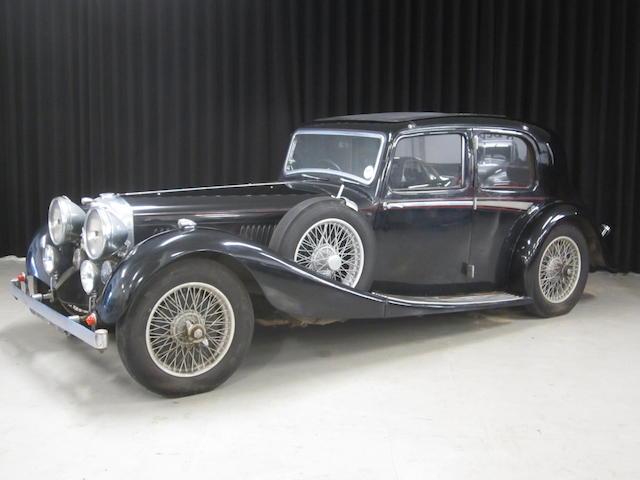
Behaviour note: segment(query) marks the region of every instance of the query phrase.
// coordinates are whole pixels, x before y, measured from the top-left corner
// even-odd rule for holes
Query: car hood
[[[128,193],[119,195],[132,207],[136,242],[167,229],[175,228],[178,220],[182,218],[193,220],[200,226],[214,226],[233,231],[241,224],[276,224],[283,215],[293,206],[311,197],[335,194],[340,186],[333,184],[302,182],[276,182],[272,183],[239,185]]]

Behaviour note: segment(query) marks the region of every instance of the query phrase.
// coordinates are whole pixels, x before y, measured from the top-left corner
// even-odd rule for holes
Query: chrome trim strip
[[[389,201],[383,203],[383,209],[392,209],[397,208],[397,209],[417,207],[446,206],[473,206],[473,200],[438,200],[434,201],[423,200],[419,201]]]
[[[475,209],[483,207],[504,208],[527,211],[533,204],[533,202],[520,201],[516,200],[488,200],[478,199],[474,197],[472,200],[430,200],[400,201],[387,201],[383,203],[383,209],[400,208],[425,207],[438,206],[470,206]]]
[[[534,204],[531,202],[512,200],[484,200],[480,198],[476,202],[478,207],[489,207],[506,208],[526,211]]]
[[[96,349],[103,350],[107,348],[108,344],[108,337],[107,330],[101,329],[94,331],[78,323],[80,317],[76,316],[68,317],[61,314],[50,307],[40,302],[21,289],[19,280],[15,279],[11,281],[11,293],[15,299],[20,301],[26,305],[33,313],[48,322],[58,327],[86,343]]]
[[[430,297],[409,297],[387,295],[377,292],[373,292],[378,295],[382,296],[389,301],[405,304],[428,306],[458,306],[481,305],[485,305],[515,302],[528,302],[530,299],[526,297],[518,296],[506,293],[494,293],[478,295],[473,295],[446,297],[440,297],[436,296]]]
[[[309,129],[298,129],[293,134],[287,152],[283,169],[284,176],[289,176],[298,173],[312,172],[321,173],[328,173],[340,177],[351,179],[361,184],[370,185],[376,180],[378,169],[380,165],[382,156],[386,146],[387,138],[382,132],[355,130]],[[326,135],[359,136],[364,137],[376,138],[380,139],[380,144],[374,167],[373,174],[369,180],[363,178],[356,175],[330,169],[312,168],[288,170],[287,172],[286,167],[291,157],[295,143],[295,137],[299,134]]]
[[[118,196],[127,196],[151,194],[173,193],[204,190],[212,190],[224,188],[237,188],[253,186],[283,185],[289,182],[266,182],[264,183],[252,183],[229,185],[206,186],[182,188],[158,190],[138,191],[135,192],[119,193]]]

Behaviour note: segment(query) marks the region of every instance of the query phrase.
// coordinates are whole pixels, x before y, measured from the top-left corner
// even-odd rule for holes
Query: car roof
[[[302,128],[327,128],[368,130],[395,134],[408,128],[448,125],[453,126],[457,125],[482,127],[507,128],[527,131],[543,142],[549,141],[551,135],[547,130],[536,125],[518,120],[510,119],[503,115],[491,114],[434,112],[384,112],[380,113],[374,113],[338,116],[317,119],[302,126]]]
[[[450,117],[463,117],[468,116],[470,117],[485,116],[480,114],[464,113],[427,112],[382,112],[380,113],[359,114],[339,116],[323,118],[315,120],[321,122],[330,121],[352,121],[359,122],[402,123],[410,121],[417,121],[427,119]],[[504,116],[496,115],[494,117],[505,118]]]

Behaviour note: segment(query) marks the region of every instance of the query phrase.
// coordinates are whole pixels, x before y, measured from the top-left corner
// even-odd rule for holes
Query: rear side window
[[[534,162],[534,152],[531,144],[520,137],[506,134],[483,133],[478,135],[477,149],[476,153],[478,182],[481,188],[490,189],[527,189],[533,184]]]
[[[457,134],[421,134],[403,138],[398,141],[394,152],[389,175],[389,188],[394,189],[436,189],[459,188],[462,184],[464,136]]]

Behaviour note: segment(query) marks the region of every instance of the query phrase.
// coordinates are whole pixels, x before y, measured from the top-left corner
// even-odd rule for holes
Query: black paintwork
[[[276,309],[294,316],[310,318],[359,318],[416,315],[447,309],[460,310],[471,309],[479,306],[418,307],[366,292],[359,292],[315,275],[278,256],[267,248],[269,236],[276,224],[291,207],[309,198],[335,196],[343,184],[342,196],[356,203],[359,211],[373,226],[377,243],[376,271],[373,291],[404,295],[456,294],[497,290],[520,294],[522,273],[554,225],[564,221],[575,221],[582,229],[590,245],[592,268],[605,267],[598,231],[584,209],[572,196],[565,180],[563,150],[554,135],[537,126],[495,116],[403,112],[320,119],[303,127],[376,131],[386,135],[386,153],[371,185],[356,184],[332,175],[318,175],[316,179],[298,174],[282,175],[278,183],[121,194],[133,209],[135,246],[121,262],[95,303],[99,317],[105,324],[122,321],[131,302],[148,281],[167,264],[187,255],[201,255],[219,258],[235,269]],[[393,151],[393,143],[400,135],[430,129],[463,134],[466,139],[464,174],[461,188],[423,191],[393,191],[387,186],[388,167]],[[535,181],[530,189],[507,191],[484,191],[476,186],[473,136],[487,128],[507,129],[525,136],[536,150]],[[47,230],[39,232],[31,245],[27,260],[29,273],[51,284],[41,265],[42,239]],[[192,218],[198,225],[195,230],[176,230],[179,218]],[[69,276],[65,294],[69,296],[80,287],[76,275]],[[505,201],[531,203],[531,208],[512,208],[496,206]],[[475,266],[475,277],[468,276],[467,263]],[[65,247],[64,255],[69,266],[72,249]]]

